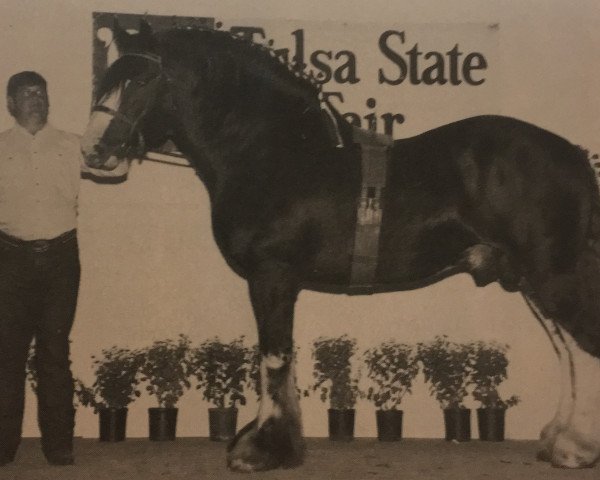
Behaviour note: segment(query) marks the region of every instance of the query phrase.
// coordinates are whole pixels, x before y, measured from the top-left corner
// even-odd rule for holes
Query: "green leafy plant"
[[[114,346],[108,349],[103,349],[101,357],[92,356],[95,377],[95,381],[91,387],[87,387],[84,383],[78,380],[75,384],[75,393],[80,403],[84,406],[93,407],[95,412],[102,408],[125,408],[141,394],[138,388],[140,381],[140,369],[144,361],[144,355],[142,351]]]
[[[434,395],[442,408],[463,408],[471,373],[470,359],[471,353],[469,345],[452,342],[445,336],[436,336],[434,340],[428,343],[419,343],[418,348],[418,357],[422,365],[425,380],[429,385],[430,393]]]
[[[198,379],[197,389],[203,390],[203,398],[219,408],[235,407],[238,402],[242,405],[246,405],[246,398],[244,392],[250,381],[250,373],[252,369],[253,356],[257,353],[244,345],[244,335],[227,343],[220,341],[218,337],[204,342],[191,351],[191,374]]]
[[[375,407],[382,410],[393,410],[398,408],[405,394],[410,393],[413,381],[419,370],[418,359],[414,346],[390,341],[386,341],[375,347],[367,350],[364,354],[364,358],[367,368],[367,376],[376,386],[368,389],[366,398],[374,403]]]
[[[145,388],[149,395],[156,397],[160,408],[174,408],[185,391],[190,388],[189,378],[190,374],[190,339],[184,335],[180,335],[177,341],[171,339],[155,341],[151,346],[142,351],[144,360],[140,368],[141,381],[148,383]]]
[[[361,393],[358,386],[359,379],[358,374],[353,374],[351,361],[357,350],[356,340],[345,335],[335,338],[329,338],[321,337],[313,342],[312,357],[314,361],[314,369],[313,374],[315,381],[311,388],[314,391],[320,390],[320,398],[324,403],[329,399],[331,409],[345,410],[352,409]]]
[[[470,361],[471,367],[471,377],[470,382],[474,386],[472,394],[474,399],[480,403],[482,408],[508,408],[517,405],[520,401],[518,396],[514,395],[505,400],[501,398],[497,388],[507,377],[508,360],[507,355],[508,346],[494,342],[487,343],[482,341],[475,342],[470,345],[471,357]]]

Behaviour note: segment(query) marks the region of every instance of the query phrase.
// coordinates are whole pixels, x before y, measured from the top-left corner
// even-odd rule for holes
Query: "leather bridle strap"
[[[142,152],[145,148],[145,140],[143,134],[138,130],[137,125],[139,120],[143,115],[143,114],[137,119],[133,122],[130,118],[116,110],[106,106],[102,105],[96,105],[92,107],[92,112],[100,112],[105,113],[109,115],[126,123],[130,128],[128,139],[121,147],[123,147],[131,137],[135,134],[137,134],[138,140],[136,147]],[[135,147],[130,147],[126,150],[130,151]]]
[[[129,139],[136,132],[138,136],[138,147],[143,151],[145,151],[145,140],[142,133],[138,128],[138,124],[140,120],[146,112],[145,109],[137,119],[132,120],[127,116],[119,111],[106,106],[98,104],[92,107],[92,112],[100,112],[105,113],[113,117],[126,123],[130,128]],[[164,78],[168,81],[171,81],[163,69],[162,58],[158,55],[147,53],[125,53],[118,58],[120,58],[128,56],[141,58],[157,64],[159,68],[159,74],[151,80],[156,80],[160,78]],[[146,157],[146,160],[151,161],[178,166],[187,166],[162,160],[153,159]]]
[[[125,122],[130,128],[130,132],[128,136],[130,139],[134,133],[137,133],[142,148],[145,143],[142,133],[138,130],[138,124],[140,120],[146,112],[146,108],[135,120],[130,119],[129,117],[115,109],[99,104],[95,104],[90,111],[94,112],[101,112],[109,115],[118,120]],[[128,57],[136,57],[145,59],[158,65],[160,72],[153,80],[157,80],[163,76],[162,61],[161,57],[153,54],[139,53],[125,53],[119,58]]]
[[[137,123],[133,121],[128,117],[117,110],[111,108],[104,105],[96,105],[92,107],[92,112],[100,112],[108,114],[115,118],[125,122],[133,129],[134,129]]]

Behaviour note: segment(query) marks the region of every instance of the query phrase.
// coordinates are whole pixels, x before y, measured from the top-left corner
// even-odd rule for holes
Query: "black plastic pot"
[[[454,440],[461,442],[471,441],[471,410],[464,408],[452,408],[450,409],[444,409],[445,439],[449,441]]]
[[[349,441],[353,440],[354,436],[355,410],[353,409],[340,410],[336,409],[328,409],[328,417],[329,439],[335,441]]]
[[[376,410],[376,420],[378,436],[378,441],[399,441],[402,437],[403,410]]]
[[[148,408],[149,422],[149,439],[152,441],[174,441],[176,437],[176,430],[178,409],[173,407],[173,408]]]
[[[236,433],[238,408],[208,408],[209,418],[209,438],[213,441],[229,441],[233,439]]]
[[[128,409],[126,408],[101,408],[99,411],[99,441],[114,442],[124,441],[126,437],[126,425]]]
[[[477,411],[478,426],[479,434],[479,439],[483,441],[504,441],[505,423],[505,418],[506,408],[479,408]]]

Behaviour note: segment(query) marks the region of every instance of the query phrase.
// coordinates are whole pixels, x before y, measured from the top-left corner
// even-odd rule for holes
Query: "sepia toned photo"
[[[593,1],[534,0],[387,2],[192,1],[78,0],[5,0],[0,6],[1,87],[5,92],[0,123],[0,478],[49,478],[238,478],[244,475],[278,479],[597,478],[600,445],[600,83],[594,68],[600,63],[600,13]]]

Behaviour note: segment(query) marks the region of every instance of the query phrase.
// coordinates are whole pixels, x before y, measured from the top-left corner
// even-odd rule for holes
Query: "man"
[[[49,104],[45,79],[35,72],[25,71],[11,76],[7,88],[7,106],[15,121],[14,127],[0,134],[0,466],[13,461],[20,441],[24,403],[25,366],[29,345],[35,338],[38,385],[38,421],[42,438],[42,448],[48,462],[55,465],[73,465],[73,430],[74,426],[73,383],[69,358],[69,336],[74,317],[79,287],[80,267],[76,232],[78,191],[81,172],[104,176],[124,176],[129,165],[125,161],[112,172],[91,170],[84,165],[77,136],[53,128],[48,122]],[[106,168],[115,168],[116,160]]]

